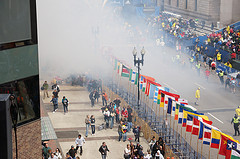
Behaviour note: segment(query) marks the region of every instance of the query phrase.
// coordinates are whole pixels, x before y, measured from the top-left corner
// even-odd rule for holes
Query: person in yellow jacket
[[[228,67],[232,68],[232,66],[230,62],[229,61],[224,64],[224,65]]]
[[[198,105],[198,101],[200,100],[200,86],[196,91],[195,96],[196,100],[195,105]]]
[[[237,109],[235,109],[235,111],[239,118],[240,116],[240,107],[239,105]]]
[[[239,130],[239,125],[240,119],[237,115],[236,113],[235,115],[232,119],[231,124],[234,123],[234,127],[235,133],[233,136],[237,136],[238,133],[238,137],[240,135]]]
[[[220,62],[221,62],[221,56],[222,56],[220,52],[218,52],[216,56],[217,56],[217,61]]]

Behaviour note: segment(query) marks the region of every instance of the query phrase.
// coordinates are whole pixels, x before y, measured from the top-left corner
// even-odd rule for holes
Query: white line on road
[[[202,88],[202,89],[206,89],[206,88],[197,83],[193,83],[196,85]]]
[[[163,82],[164,86],[165,85],[174,91],[177,92],[177,90],[176,90],[172,87],[167,84],[168,83]]]
[[[221,123],[224,124],[223,122],[214,116],[210,113],[208,111],[208,114]]]

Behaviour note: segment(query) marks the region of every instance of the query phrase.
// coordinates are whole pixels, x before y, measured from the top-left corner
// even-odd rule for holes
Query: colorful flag
[[[183,116],[183,108],[181,107],[179,107],[178,120],[178,124],[182,124]]]
[[[218,131],[214,129],[212,129],[211,146],[210,144],[211,148],[214,148],[219,149],[220,141],[221,137],[221,133]]]
[[[232,149],[236,149],[237,147],[237,143],[231,140],[227,140],[227,145],[225,155],[226,153],[225,157],[226,155],[225,159],[231,159],[231,153]]]
[[[130,70],[129,77],[129,81],[133,80],[132,79],[132,74],[133,70],[131,68]]]
[[[210,145],[211,141],[211,128],[205,125],[204,126],[204,131],[203,140],[203,144]]]
[[[142,75],[140,78],[140,83],[139,87],[140,85],[140,90],[144,89],[143,88],[143,83],[144,77]]]
[[[183,118],[182,127],[186,127],[187,121],[188,112],[184,110],[183,111]]]
[[[172,101],[172,111],[171,116],[173,116],[174,118],[175,115],[176,103],[175,101]]]
[[[149,95],[149,99],[154,99],[155,93],[155,88],[157,88],[155,85],[151,84],[150,83]]]
[[[240,159],[240,144],[237,143],[237,144],[236,148],[233,148],[231,154],[231,159]]]
[[[122,67],[122,71],[121,76],[124,77],[129,77],[130,69],[125,66],[124,64]]]
[[[188,114],[187,117],[186,130],[188,132],[192,132],[193,120],[193,116]]]
[[[193,121],[192,134],[194,135],[198,135],[199,134],[200,122],[196,117],[193,117]]]
[[[174,120],[178,120],[179,107],[179,105],[180,104],[176,103],[175,113],[175,117]]]
[[[164,93],[161,93],[160,106],[160,107],[164,107],[164,103],[165,99],[164,101],[165,95]]]
[[[164,108],[164,110],[167,110],[168,106],[168,99],[171,98],[173,100],[175,100],[175,98],[171,96],[165,94]]]
[[[167,113],[170,114],[171,114],[172,108],[172,99],[170,98],[168,98],[168,104]]]
[[[143,81],[142,92],[145,92],[146,88],[146,82],[147,82],[146,78],[143,78]]]
[[[132,70],[131,81],[131,83],[134,83],[136,78],[136,71]]]
[[[122,69],[123,65],[124,64],[120,63],[118,73],[121,77],[122,71]]]
[[[159,87],[155,87],[154,96],[154,103],[157,103],[158,97],[158,91]]]
[[[118,69],[117,68],[117,65],[118,61],[119,60],[115,59],[114,70]]]
[[[137,85],[138,83],[139,77],[137,72],[135,78],[135,83],[133,84]]]
[[[221,142],[219,152],[220,155],[226,156],[227,154],[226,152],[227,146],[228,141],[227,143],[228,140],[234,141],[234,139],[230,136],[223,133],[221,133]]]
[[[184,99],[180,98],[179,97],[178,102],[181,104],[188,105],[188,101]]]

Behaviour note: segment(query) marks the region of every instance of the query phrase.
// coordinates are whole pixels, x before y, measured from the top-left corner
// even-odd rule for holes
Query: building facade
[[[15,140],[15,132],[12,128],[12,154],[13,158],[16,158],[16,152],[19,159],[34,158],[42,158],[41,133],[40,104],[39,85],[38,47],[37,34],[36,4],[36,0],[20,0],[22,1],[14,0],[9,1],[7,0],[1,0],[0,3],[0,45],[0,94],[12,94],[15,98],[12,102],[17,106],[15,107],[17,123],[17,140]],[[14,115],[10,112],[12,117]],[[17,145],[17,151],[15,145]]]
[[[235,22],[240,20],[240,11],[238,8],[239,4],[240,6],[240,1],[238,0],[158,0],[158,5],[166,11],[181,15],[182,17],[190,19],[195,19],[204,20],[209,24],[213,22],[214,23],[220,22],[220,27],[222,27],[226,25],[231,24]]]

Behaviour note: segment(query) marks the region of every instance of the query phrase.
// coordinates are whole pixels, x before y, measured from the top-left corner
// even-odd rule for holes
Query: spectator
[[[43,87],[44,95],[43,99],[45,99],[46,95],[48,99],[49,98],[48,91],[49,86],[47,82],[48,81],[45,81],[42,87]]]
[[[95,100],[95,95],[96,91],[92,91],[89,95],[89,98],[91,102],[91,105],[93,108]]]
[[[227,85],[231,90],[230,83],[230,78],[228,76],[227,79],[225,81],[225,90],[227,89]]]
[[[123,109],[121,113],[121,116],[125,118],[128,118],[128,112],[126,108],[124,106]]]
[[[72,145],[70,150],[68,151],[69,155],[73,158],[71,159],[77,159],[75,157],[77,153],[77,149],[74,149],[74,146]]]
[[[91,115],[90,119],[91,123],[90,122],[91,125],[92,135],[95,135],[95,119],[94,115]]]
[[[49,155],[51,156],[47,159],[58,159],[57,156],[55,156],[53,152]]]
[[[133,113],[132,112],[132,108],[128,105],[127,111],[128,117],[127,116],[128,124],[128,132],[131,131],[132,127],[132,117]]]
[[[58,107],[58,101],[56,97],[52,96],[52,100],[49,102],[52,102],[54,107],[53,112],[54,113],[57,111]]]
[[[106,129],[109,128],[110,112],[107,107],[103,113],[105,122],[106,122]]]
[[[124,150],[124,159],[130,159],[131,155],[131,149],[129,144],[127,144],[127,146]]]
[[[211,62],[211,67],[214,72],[216,68],[216,62],[214,61]]]
[[[119,107],[121,102],[119,98],[116,98],[113,102],[115,103],[117,107]]]
[[[88,114],[85,119],[86,129],[85,137],[88,137],[88,132],[90,125],[91,122],[90,117]]]
[[[210,76],[210,71],[207,69],[206,68],[205,75],[208,82],[209,74]]]
[[[236,79],[234,78],[232,78],[230,82],[231,90],[232,93],[235,93],[236,91]]]
[[[147,155],[143,157],[145,158],[143,159],[152,159],[152,157],[150,149],[147,150]]]
[[[98,100],[100,97],[99,91],[96,91],[95,89],[95,93],[94,97],[97,103],[98,103]]]
[[[110,152],[105,142],[103,142],[99,149],[100,154],[101,152],[102,159],[106,159],[107,155],[107,152]]]
[[[102,96],[103,107],[105,104],[107,106],[108,97],[106,93],[104,92],[106,91],[103,91]]]
[[[80,149],[80,155],[82,155],[83,151],[82,147],[84,142],[85,144],[85,139],[79,134],[75,141],[76,145],[76,154],[79,147]]]
[[[140,128],[137,126],[136,125],[133,129],[133,132],[135,137],[135,141],[140,142],[139,140],[140,134]]]
[[[112,107],[110,112],[110,116],[109,119],[110,117],[109,123],[110,121],[110,129],[112,129],[114,124],[114,120],[115,112],[114,107]]]
[[[62,157],[61,152],[59,148],[56,148],[55,153],[55,154],[57,158],[58,159],[62,159]]]
[[[153,147],[156,142],[156,140],[155,136],[153,136],[149,144],[150,148],[151,152],[153,148]]]
[[[68,110],[68,106],[69,102],[67,98],[64,96],[63,97],[62,102],[64,109],[64,116],[66,112],[67,114]]]
[[[66,159],[73,159],[68,152],[67,154],[66,152]]]
[[[48,159],[50,157],[50,153],[48,152],[52,152],[50,150],[52,149],[47,145],[49,144],[45,143],[43,149],[42,150],[42,154],[44,158],[44,159]]]
[[[228,60],[224,65],[228,67],[232,68],[232,66],[230,62]]]
[[[116,107],[115,114],[116,112],[116,123],[119,123],[120,109],[120,107]]]

